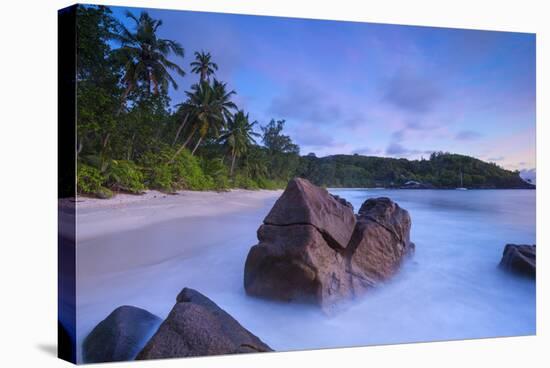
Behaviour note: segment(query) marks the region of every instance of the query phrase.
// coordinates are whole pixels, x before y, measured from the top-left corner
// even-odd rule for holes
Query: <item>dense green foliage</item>
[[[77,84],[77,187],[79,193],[104,197],[112,196],[112,191],[139,193],[148,188],[170,192],[182,189],[197,190],[225,190],[235,187],[253,189],[282,187],[293,174],[299,160],[299,149],[288,137],[282,134],[285,121],[279,121],[274,129],[273,122],[266,125],[262,136],[254,130],[257,121],[251,122],[247,113],[233,102],[234,92],[223,82],[216,79],[215,74],[219,67],[207,51],[194,52],[194,60],[188,65],[196,80],[185,94],[186,100],[177,102],[175,111],[168,93],[170,88],[178,89],[172,72],[184,77],[185,73],[180,60],[184,57],[184,47],[176,41],[158,38],[158,33],[163,21],[151,18],[146,11],[138,16],[127,14],[135,27],[127,28],[113,17],[108,7],[98,6],[79,6],[77,12],[78,37],[77,52],[78,75]],[[255,138],[260,136],[266,147],[258,145]]]
[[[77,187],[79,193],[107,198],[115,191],[139,193],[148,188],[170,192],[183,189],[194,190],[226,190],[231,188],[268,189],[282,188],[293,176],[302,176],[319,185],[334,187],[398,187],[411,180],[442,188],[458,187],[497,188],[526,186],[517,174],[466,156],[434,153],[429,160],[411,161],[403,159],[341,155],[319,158],[311,155],[299,157],[299,148],[284,131],[285,121],[273,119],[264,125],[254,121],[244,109],[233,101],[236,91],[215,77],[219,67],[207,51],[193,52],[194,59],[188,64],[193,82],[182,101],[171,101],[168,90],[179,88],[173,73],[182,77],[186,75],[182,62],[185,53],[184,46],[176,41],[158,38],[158,33],[163,21],[151,18],[146,11],[138,16],[126,14],[134,26],[129,29],[113,17],[108,7],[79,5],[77,12],[78,41],[77,46]]]
[[[432,154],[428,160],[413,160],[363,156],[359,155],[337,155],[320,158],[310,155],[302,157],[297,171],[297,175],[308,179],[318,185],[330,187],[403,187],[408,182],[413,181],[418,182],[427,187],[442,188],[454,188],[458,187],[475,188],[528,188],[533,187],[521,179],[518,172],[503,169],[493,163],[487,163],[468,156],[438,152]]]

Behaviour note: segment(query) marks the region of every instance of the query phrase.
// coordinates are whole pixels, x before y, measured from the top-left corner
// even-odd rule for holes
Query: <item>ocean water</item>
[[[243,286],[244,261],[250,247],[256,243],[256,230],[277,198],[267,200],[262,208],[218,217],[177,220],[129,231],[87,240],[79,244],[78,258],[83,266],[78,269],[77,306],[77,334],[80,343],[94,326],[119,305],[133,305],[144,308],[162,317],[166,316],[174,304],[177,293],[184,287],[192,287],[205,294],[277,351],[449,340],[536,334],[535,282],[503,271],[497,267],[506,243],[535,244],[535,190],[406,190],[330,189],[332,193],[340,195],[352,203],[357,211],[364,200],[373,197],[388,196],[410,212],[412,220],[411,239],[416,245],[416,254],[404,263],[398,274],[385,284],[365,294],[361,299],[350,303],[338,313],[327,317],[314,307],[266,301],[246,296]],[[161,254],[152,261],[129,262],[128,247],[155,249]],[[163,249],[173,249],[180,246],[181,252],[162,256]]]

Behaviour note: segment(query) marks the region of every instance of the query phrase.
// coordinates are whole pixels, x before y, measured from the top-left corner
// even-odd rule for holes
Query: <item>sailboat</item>
[[[463,187],[463,174],[461,170],[460,173],[460,187],[457,187],[456,190],[468,190],[467,188]]]

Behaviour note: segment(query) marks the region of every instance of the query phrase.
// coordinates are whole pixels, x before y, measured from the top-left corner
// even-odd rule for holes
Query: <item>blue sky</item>
[[[320,156],[341,153],[410,158],[426,157],[433,151],[446,151],[474,156],[510,169],[535,169],[535,34],[467,30],[319,20],[314,20],[148,9],[150,16],[164,21],[158,32],[160,37],[179,41],[187,51],[184,58],[173,58],[189,73],[184,78],[176,77],[180,89],[171,92],[172,103],[183,102],[185,90],[199,78],[189,70],[194,51],[209,51],[220,68],[215,76],[237,91],[235,100],[239,106],[249,112],[252,119],[265,124],[272,118],[286,120],[286,131],[300,145],[302,154],[313,152]],[[132,24],[125,16],[127,9],[138,16],[141,9],[112,7],[114,15],[131,28]]]

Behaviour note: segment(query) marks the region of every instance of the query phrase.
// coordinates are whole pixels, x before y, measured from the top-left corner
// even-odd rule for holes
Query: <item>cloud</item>
[[[394,142],[393,142],[389,144],[389,145],[386,149],[386,154],[391,155],[400,155],[407,154],[411,151],[403,147],[400,143]]]
[[[343,114],[339,105],[333,102],[331,97],[323,91],[304,81],[293,81],[286,89],[284,93],[272,99],[268,112],[276,116],[286,119],[295,119],[304,120],[312,122],[323,123],[334,121],[340,119]]]
[[[499,156],[497,157],[490,157],[486,159],[491,162],[496,162],[505,160],[505,157],[503,156]]]
[[[430,124],[428,124],[417,121],[408,121],[403,128],[397,130],[392,133],[392,141],[396,141],[399,142],[405,139],[409,133],[414,132],[418,132],[438,129],[440,127]]]
[[[459,132],[455,135],[455,139],[457,140],[464,141],[468,141],[477,139],[481,138],[481,134],[475,131],[469,130],[464,130]]]
[[[386,91],[384,97],[385,101],[404,111],[415,113],[425,113],[431,111],[437,102],[441,97],[441,93],[439,89],[430,79],[425,79],[404,71],[400,71],[391,79],[386,87]]]
[[[405,129],[399,129],[401,130],[394,131],[391,136],[393,141],[402,141],[404,138],[406,134],[407,130]]]
[[[302,146],[307,146],[313,148],[330,147],[336,145],[334,137],[318,127],[316,124],[310,123],[301,123],[292,130],[291,135],[295,142]]]
[[[385,153],[389,156],[398,157],[407,157],[420,155],[425,154],[430,154],[434,151],[427,150],[423,150],[411,149],[405,147],[401,144],[397,142],[391,142],[386,149]]]
[[[368,123],[370,121],[367,117],[363,112],[359,111],[355,111],[354,113],[347,117],[342,120],[342,122],[343,126],[348,127],[354,128],[362,126]]]
[[[366,155],[377,155],[381,153],[381,150],[379,149],[372,149],[368,147],[364,147],[362,148],[356,149],[352,151],[353,154]]]

